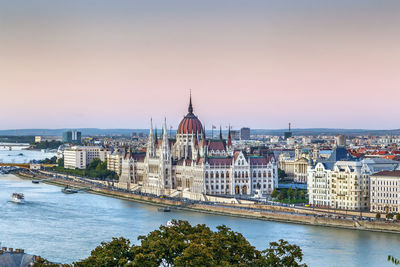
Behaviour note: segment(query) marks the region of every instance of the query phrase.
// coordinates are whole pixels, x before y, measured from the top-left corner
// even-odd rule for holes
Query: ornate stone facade
[[[249,155],[242,151],[234,151],[229,129],[228,140],[223,140],[221,130],[219,139],[213,140],[207,139],[202,125],[199,119],[194,115],[191,98],[188,113],[180,123],[174,139],[168,137],[166,120],[163,125],[162,138],[158,139],[157,134],[153,132],[153,126],[151,121],[146,153],[136,153],[128,150],[124,155],[119,185],[129,189],[160,195],[181,196],[185,194],[191,194],[193,198],[204,199],[204,195],[269,195],[278,185],[278,179],[277,164],[273,156]]]

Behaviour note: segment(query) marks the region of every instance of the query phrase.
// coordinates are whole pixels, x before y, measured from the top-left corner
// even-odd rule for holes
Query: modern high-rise
[[[243,140],[249,140],[250,138],[250,128],[244,127],[242,129],[241,127],[240,134],[240,139]]]
[[[81,142],[81,132],[79,131],[66,131],[68,132],[64,132],[62,136],[62,139],[64,143],[69,143],[80,144]]]

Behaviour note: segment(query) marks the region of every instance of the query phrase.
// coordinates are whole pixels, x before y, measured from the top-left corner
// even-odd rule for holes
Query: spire
[[[220,135],[219,136],[220,140],[223,140],[222,135],[222,128],[220,125]]]
[[[158,141],[157,131],[158,132],[157,127],[156,126],[155,131],[155,143],[159,142]]]
[[[227,141],[228,146],[232,146],[231,135],[231,128],[229,124],[228,138],[228,143]]]
[[[190,92],[190,99],[189,106],[188,110],[189,114],[193,114],[193,108],[192,104],[191,91]]]

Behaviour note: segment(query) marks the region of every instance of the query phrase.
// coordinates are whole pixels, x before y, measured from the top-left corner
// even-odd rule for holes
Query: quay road
[[[339,221],[362,222],[362,221],[369,222],[377,221],[374,214],[370,213],[363,213],[363,216],[360,216],[360,212],[333,210],[300,206],[268,201],[258,201],[254,200],[252,204],[230,204],[218,202],[201,201],[175,197],[161,196],[134,191],[130,191],[120,188],[114,187],[112,181],[105,184],[93,179],[46,171],[40,171],[40,175],[41,177],[37,176],[36,179],[58,179],[63,180],[67,183],[74,183],[78,186],[88,187],[92,189],[96,189],[106,190],[117,193],[122,193],[129,198],[129,197],[136,201],[135,196],[147,197],[155,201],[152,204],[164,206],[169,205],[173,208],[180,208],[184,209],[194,205],[198,207],[220,208],[222,209],[237,210],[236,214],[240,214],[240,210],[244,213],[252,213],[264,215],[272,214],[279,215],[297,216],[305,218],[311,218],[309,217],[333,219]],[[380,218],[379,222],[391,223],[396,224],[400,224],[395,221],[386,221]],[[170,204],[160,202],[159,200],[167,200],[172,201],[176,204]]]

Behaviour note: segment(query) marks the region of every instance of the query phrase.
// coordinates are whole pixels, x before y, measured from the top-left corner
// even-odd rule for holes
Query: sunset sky
[[[74,128],[85,127],[108,128],[146,128],[151,117],[160,127],[165,115],[169,124],[175,127],[187,112],[189,89],[192,89],[194,111],[207,126],[232,124],[235,129],[244,126],[269,129],[285,128],[290,121],[295,128],[347,128],[392,129],[400,127],[400,1],[371,0],[275,0],[249,1],[221,0],[181,1],[153,0],[133,1],[129,0],[7,1],[0,0],[0,129],[31,128]]]

